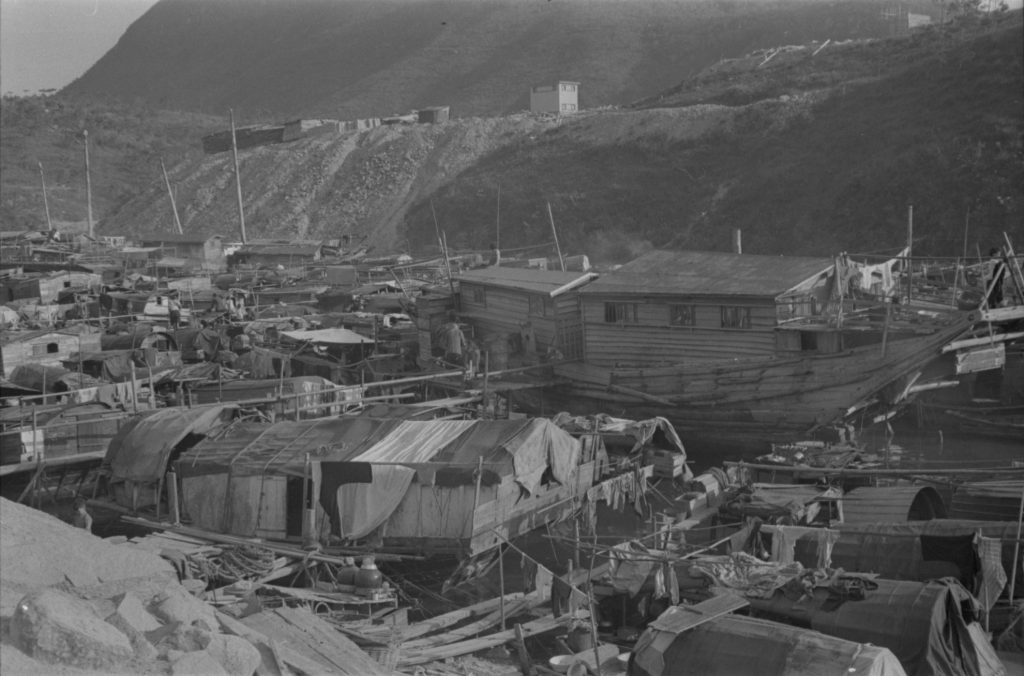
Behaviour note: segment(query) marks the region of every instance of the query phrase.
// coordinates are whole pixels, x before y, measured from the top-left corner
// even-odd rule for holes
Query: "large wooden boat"
[[[577,302],[578,322],[558,321],[552,343],[563,355],[541,396],[520,396],[520,403],[546,414],[562,408],[578,414],[599,411],[630,418],[667,417],[688,443],[766,448],[770,442],[791,441],[845,422],[855,413],[885,420],[921,386],[917,382],[925,365],[940,355],[943,347],[967,331],[980,315],[956,308],[954,290],[944,303],[911,288],[903,271],[908,259],[898,257],[871,264],[857,263],[844,256],[834,259],[657,250],[594,280],[580,280],[570,287]],[[503,298],[516,290],[553,297],[565,295],[567,287],[551,283],[551,290],[529,287],[514,275],[502,281],[492,267],[486,294],[475,290],[481,280],[467,279],[474,295],[463,290],[462,309],[469,322],[485,327],[491,292]],[[540,302],[529,304],[531,319],[535,326],[545,306]],[[509,322],[510,307],[494,308]]]

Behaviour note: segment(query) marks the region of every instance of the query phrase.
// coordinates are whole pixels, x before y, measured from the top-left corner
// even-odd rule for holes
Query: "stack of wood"
[[[656,477],[660,477],[673,478],[683,476],[685,469],[685,455],[677,452],[659,449],[650,449],[645,460],[645,464],[653,465],[654,469],[653,474]]]

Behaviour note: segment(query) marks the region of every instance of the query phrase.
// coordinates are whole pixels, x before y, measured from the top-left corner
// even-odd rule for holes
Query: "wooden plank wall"
[[[584,326],[586,361],[603,366],[659,366],[690,360],[747,357],[771,354],[775,348],[776,309],[773,303],[751,300],[701,298],[698,302],[688,298],[642,298],[585,296],[581,304]],[[610,323],[605,321],[605,302],[636,303],[638,323]],[[750,307],[750,329],[721,328],[721,306]],[[695,305],[695,326],[670,326],[669,321],[669,306],[675,304]]]
[[[186,477],[182,478],[182,511],[190,516],[194,527],[245,537],[260,537],[278,539],[286,539],[286,516],[287,478],[282,476],[257,476],[231,477],[229,497],[225,495],[228,474],[214,474]],[[317,524],[322,524],[326,515],[317,502]],[[230,502],[230,516],[225,528],[225,509]]]
[[[444,538],[457,539],[470,537],[475,490],[474,484],[449,487],[423,485],[415,482],[409,486],[407,494],[386,523],[384,535],[389,538]],[[488,499],[493,500],[494,488],[483,486],[481,490],[481,501]]]
[[[39,364],[47,366],[62,366],[62,361],[70,359],[72,354],[76,352],[91,352],[100,350],[100,333],[82,334],[48,333],[29,340],[12,342],[2,346],[2,360],[3,374],[6,378],[18,366],[24,364]],[[43,352],[39,354],[34,354],[33,345],[44,345],[43,349],[50,343],[57,343],[58,348],[56,352]]]
[[[539,352],[544,352],[548,347],[557,343],[556,321],[574,323],[579,321],[580,311],[577,293],[567,293],[554,298],[548,298],[547,315],[529,314],[529,297],[543,298],[545,294],[477,285],[462,281],[462,310],[468,314],[468,322],[474,327],[477,336],[485,339],[498,335],[507,336],[511,334],[518,335],[522,324],[528,321],[533,326]],[[473,300],[473,289],[483,289],[485,301],[482,305]]]

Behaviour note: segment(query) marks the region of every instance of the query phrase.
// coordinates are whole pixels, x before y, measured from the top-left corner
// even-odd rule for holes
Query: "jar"
[[[361,568],[356,572],[355,579],[355,585],[360,588],[367,589],[377,589],[381,587],[383,578],[382,574],[376,566],[373,557],[364,557]]]
[[[576,653],[578,653],[594,648],[593,637],[589,628],[585,627],[581,624],[578,624],[569,631],[567,638],[567,646]]]
[[[360,569],[356,564],[354,557],[345,557],[343,566],[337,571],[337,583],[350,586],[355,585],[356,576]]]

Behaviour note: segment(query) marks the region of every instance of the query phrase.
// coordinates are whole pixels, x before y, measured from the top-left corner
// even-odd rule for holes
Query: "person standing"
[[[441,344],[445,352],[444,360],[449,363],[459,365],[463,365],[463,356],[466,346],[466,339],[455,317],[454,312],[450,312],[448,316],[449,321],[442,327],[441,336]]]
[[[989,252],[990,260],[988,264],[988,275],[986,275],[986,284],[989,289],[987,304],[988,308],[995,308],[1000,306],[1003,300],[1003,284],[1006,272],[1006,266],[1000,255],[1000,251],[996,248],[992,248]]]
[[[168,296],[168,315],[170,328],[173,330],[179,327],[181,316],[181,306],[176,294],[172,294]]]
[[[82,528],[92,533],[93,518],[88,512],[86,507],[87,503],[84,497],[79,496],[75,500],[74,505],[75,511],[72,518],[72,524],[76,527]]]

